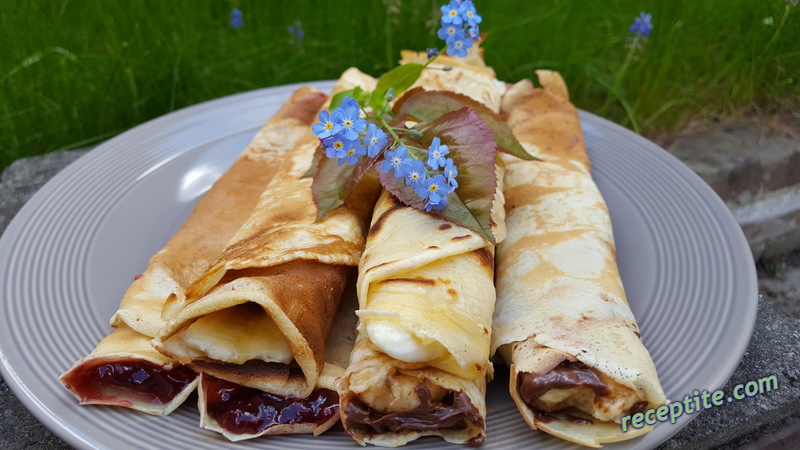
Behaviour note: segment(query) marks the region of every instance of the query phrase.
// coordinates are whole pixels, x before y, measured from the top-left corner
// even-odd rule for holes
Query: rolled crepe
[[[312,178],[301,178],[307,172],[319,142],[308,126],[305,139],[285,162],[283,170],[275,176],[261,196],[252,214],[202,276],[188,288],[185,300],[174,297],[163,307],[167,322],[153,341],[159,351],[207,374],[279,396],[308,397],[318,384],[325,360],[325,343],[344,288],[349,268],[356,266],[363,250],[370,216],[378,191],[377,179],[367,180],[351,195],[348,203],[332,211],[322,221],[316,221],[317,211],[311,192]],[[356,85],[372,87],[376,80],[356,71],[346,71],[334,91],[346,90]]]
[[[399,446],[423,436],[439,436],[451,443],[481,444],[485,438],[486,383],[492,372],[489,359],[491,320],[495,298],[493,280],[495,247],[475,232],[404,205],[384,190],[375,208],[365,250],[359,266],[358,290],[359,308],[358,338],[340,388],[342,420],[346,431],[359,442],[387,446]],[[430,88],[445,88],[468,95],[479,101],[494,97],[499,101],[488,105],[496,111],[500,102],[493,76],[480,59],[475,59],[476,69],[456,66],[451,72],[425,70],[417,85]],[[493,211],[493,231],[497,242],[504,238],[503,199],[499,184]],[[501,166],[496,174],[502,180]]]
[[[96,404],[122,406],[157,415],[167,415],[182,404],[195,388],[198,382],[196,372],[186,366],[178,365],[152,348],[149,339],[122,324],[103,339],[91,353],[78,362],[68,371],[61,376],[61,380],[82,404]]]
[[[447,222],[401,204],[389,192],[383,192],[375,211],[366,250],[359,268],[358,292],[360,309],[357,341],[340,388],[342,420],[346,430],[359,442],[387,446],[398,446],[423,436],[439,436],[449,442],[479,444],[485,439],[485,393],[487,377],[492,375],[489,357],[490,331],[495,293],[492,279],[494,247],[473,231]],[[502,212],[495,220],[495,237],[502,240]],[[500,197],[497,210],[503,211]]]
[[[355,290],[355,276],[351,276],[332,325],[325,349],[325,364],[314,389],[308,397],[282,396],[245,386],[229,379],[236,379],[239,375],[234,369],[231,374],[225,372],[226,365],[220,365],[213,376],[208,372],[201,372],[200,379],[198,405],[201,415],[201,427],[218,432],[234,442],[266,435],[301,433],[319,435],[339,421],[339,399],[336,389],[336,380],[344,373],[355,338],[356,317],[354,313],[357,305]],[[227,365],[229,369],[237,366]]]
[[[421,87],[427,90],[446,90],[465,95],[485,105],[494,111],[499,112],[501,96],[505,90],[505,84],[498,81],[492,67],[486,65],[483,57],[484,49],[478,46],[474,46],[469,51],[466,57],[449,57],[442,54],[428,66],[433,70],[423,70],[420,76],[410,88]],[[401,64],[414,63],[425,65],[428,61],[427,53],[404,50],[401,54]],[[451,68],[448,70],[440,70],[445,68]]]
[[[161,311],[167,298],[182,298],[185,290],[192,281],[204,272],[208,264],[240,227],[256,205],[259,196],[278,169],[278,164],[306,133],[327,96],[313,88],[304,87],[297,90],[260,130],[242,154],[199,201],[187,220],[165,246],[151,258],[145,271],[136,278],[125,294],[120,307],[110,322],[116,329],[108,336],[86,357],[81,359],[62,375],[61,379],[82,404],[102,404],[126,406],[152,414],[167,415],[180,405],[198,384],[195,372],[154,350],[149,342],[162,326]]]
[[[200,200],[186,221],[164,247],[151,258],[144,273],[135,280],[125,294],[120,307],[112,319],[112,327],[123,323],[146,336],[155,337],[164,323],[161,317],[165,299],[172,298],[179,303],[183,301],[186,289],[207,270],[212,262],[249,217],[258,203],[258,199],[274,176],[283,168],[282,163],[307,136],[310,125],[315,121],[317,112],[328,97],[323,93],[310,87],[300,87],[265,124],[234,163]]]
[[[540,70],[537,74],[544,89],[534,89],[530,81],[523,81],[510,88],[503,98],[502,109],[516,137],[528,151],[544,161],[535,162],[506,158],[505,196],[508,237],[497,248],[497,302],[493,325],[492,345],[511,367],[510,392],[530,427],[588,446],[628,439],[649,431],[632,429],[624,433],[619,423],[621,417],[666,403],[651,357],[640,339],[639,330],[628,304],[618,271],[610,219],[605,202],[593,181],[576,110],[568,100],[566,85],[557,73]]]

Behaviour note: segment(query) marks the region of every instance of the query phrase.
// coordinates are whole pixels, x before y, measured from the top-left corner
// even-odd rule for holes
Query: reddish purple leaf
[[[365,174],[369,171],[376,159],[381,157],[383,150],[374,159],[364,156],[360,157],[358,162],[353,165],[346,164],[338,165],[338,158],[328,158],[323,155],[320,159],[315,173],[312,185],[312,195],[318,210],[317,221],[321,220],[330,211],[344,203],[347,198],[358,186]],[[320,146],[317,152],[323,151]]]
[[[450,112],[436,119],[418,124],[415,128],[424,134],[420,142],[424,146],[428,146],[434,137],[439,137],[442,144],[448,145],[449,153],[446,157],[452,157],[459,172],[457,179],[459,187],[448,196],[448,204],[443,210],[432,210],[431,214],[471,229],[479,233],[492,243],[496,242],[490,230],[491,214],[497,182],[495,163],[497,148],[491,130],[476,112],[466,107],[456,111]],[[410,188],[393,190],[386,187],[405,204],[424,210],[424,202]]]
[[[464,95],[448,91],[425,91],[419,88],[414,88],[394,104],[393,111],[397,117],[407,116],[418,121],[428,121],[433,120],[447,113],[466,107],[473,109],[490,128],[500,150],[526,160],[538,160],[525,150],[514,136],[507,124],[493,111],[483,104]]]
[[[301,176],[301,178],[306,178],[314,176],[318,168],[320,161],[325,157],[323,145],[319,145],[316,149],[309,168],[306,173]]]
[[[381,170],[380,165],[380,160],[376,165],[376,170],[380,182],[382,186],[404,204],[424,211],[425,205],[425,200],[419,197],[411,186],[406,185],[403,177],[398,178],[394,176],[393,171],[386,173]]]

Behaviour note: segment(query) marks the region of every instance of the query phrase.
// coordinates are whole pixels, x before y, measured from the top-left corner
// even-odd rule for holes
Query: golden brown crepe
[[[375,208],[365,251],[359,266],[358,293],[360,310],[357,342],[340,387],[342,419],[345,428],[358,442],[387,446],[399,446],[423,436],[439,436],[451,443],[480,444],[485,439],[486,383],[492,372],[489,360],[491,320],[495,297],[493,281],[495,247],[475,232],[404,205],[384,190]],[[498,111],[499,96],[493,74],[480,58],[472,58],[474,67],[461,65],[450,71],[426,70],[415,85],[430,89],[446,89],[467,95],[476,100],[490,102],[487,106]],[[502,166],[498,166],[498,189],[493,211],[494,235],[498,242],[504,238],[502,184]],[[450,64],[453,59],[444,57],[440,64]]]
[[[312,88],[304,87],[297,90],[272,118],[262,127],[243,153],[200,200],[187,220],[163,248],[153,256],[143,274],[137,277],[126,293],[111,323],[117,329],[103,340],[91,354],[77,362],[60,378],[82,403],[122,405],[159,415],[167,414],[179,406],[197,384],[195,373],[154,350],[149,341],[163,325],[161,310],[168,297],[180,299],[191,282],[205,271],[209,262],[223,249],[225,244],[241,226],[255,206],[259,196],[279,168],[278,164],[306,133],[327,96]],[[156,385],[154,379],[180,375],[181,380],[191,378],[189,383],[163,381]],[[148,400],[146,390],[162,391],[165,384],[174,384],[174,388]]]
[[[529,81],[523,81],[510,88],[503,97],[502,110],[516,137],[529,152],[544,161],[534,162],[506,157],[505,195],[508,237],[497,248],[497,303],[494,318],[492,345],[511,367],[510,392],[529,425],[565,439],[589,446],[632,438],[649,429],[631,430],[624,434],[619,423],[622,416],[660,405],[666,401],[651,358],[641,341],[638,327],[627,302],[616,264],[614,243],[609,215],[604,200],[593,181],[576,110],[569,101],[566,86],[557,72],[539,71],[537,75],[544,89],[535,89]]]
[[[303,178],[320,143],[308,126],[305,137],[264,191],[251,215],[204,274],[189,286],[184,300],[175,297],[163,307],[166,321],[153,343],[159,351],[206,373],[279,396],[308,397],[317,386],[324,367],[326,342],[345,284],[349,268],[356,266],[363,250],[370,215],[378,192],[376,179],[365,180],[344,205],[331,211],[323,220],[317,221],[317,209],[312,198],[311,188],[312,178]],[[346,71],[333,91],[345,90],[357,85],[373,88],[375,80],[356,71]]]
[[[282,168],[281,163],[307,135],[310,126],[316,118],[316,114],[328,96],[314,88],[300,87],[260,130],[235,162],[200,200],[186,221],[165,246],[151,258],[144,273],[134,281],[126,293],[118,310],[112,319],[112,327],[124,323],[146,336],[154,337],[163,325],[161,314],[165,299],[172,297],[179,302],[183,300],[185,291],[198,277],[204,273],[256,207],[259,197],[272,179]]]

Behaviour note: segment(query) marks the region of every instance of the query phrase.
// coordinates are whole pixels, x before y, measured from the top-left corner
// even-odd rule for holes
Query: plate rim
[[[12,240],[48,196],[64,182],[72,178],[79,169],[97,159],[111,157],[115,148],[122,151],[117,142],[123,142],[132,134],[151,127],[157,127],[181,117],[190,117],[202,111],[216,108],[248,98],[282,90],[291,91],[301,86],[311,86],[327,92],[334,84],[336,80],[319,80],[278,85],[241,92],[201,102],[154,118],[133,127],[93,148],[58,172],[36,191],[14,216],[0,237],[0,255],[9,256],[15,247]],[[739,365],[753,335],[758,305],[758,282],[752,253],[744,235],[727,207],[708,184],[676,157],[651,141],[611,121],[579,108],[578,113],[582,125],[589,118],[612,130],[624,133],[628,139],[635,139],[637,146],[649,147],[657,157],[668,160],[670,165],[681,168],[681,174],[706,202],[710,202],[725,219],[724,223],[731,232],[734,224],[737,231],[727,235],[728,248],[734,253],[745,255],[752,264],[745,282],[751,302],[745,323],[746,335],[738,344],[737,358],[729,358],[729,364],[719,370],[712,385],[719,389],[727,383]],[[88,434],[76,432],[33,393],[18,375],[8,358],[4,343],[0,340],[0,373],[13,394],[39,422],[68,444],[77,447],[104,448]],[[682,417],[662,443],[676,434],[697,415]],[[0,274],[8,263],[8,258],[0,258]]]

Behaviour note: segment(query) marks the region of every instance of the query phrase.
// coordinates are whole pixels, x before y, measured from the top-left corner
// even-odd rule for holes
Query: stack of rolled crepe
[[[168,414],[180,405],[198,384],[195,372],[154,350],[149,342],[162,326],[161,311],[167,298],[182,300],[186,288],[205,271],[209,263],[224,249],[225,245],[250,215],[266,185],[280,168],[280,163],[306,134],[326,96],[320,92],[306,87],[299,89],[260,130],[247,148],[201,199],[185,223],[159,252],[153,256],[144,272],[136,278],[125,294],[120,307],[112,320],[113,331],[87,356],[77,362],[60,377],[82,404],[103,404],[124,406],[159,415]]]
[[[357,266],[363,250],[371,213],[379,191],[376,178],[365,180],[344,204],[319,221],[311,190],[312,179],[302,177],[308,170],[319,141],[307,127],[306,135],[262,193],[253,212],[206,271],[187,290],[185,300],[174,296],[164,307],[165,323],[153,342],[159,351],[202,373],[200,404],[202,426],[220,432],[233,441],[268,434],[301,433],[321,433],[338,420],[338,397],[333,383],[345,368],[334,356],[350,349],[329,349],[326,363],[326,343],[351,268]],[[334,91],[346,90],[359,85],[367,89],[374,88],[375,80],[353,69],[344,73]],[[341,339],[334,342],[352,347],[352,340]]]
[[[508,237],[497,248],[497,298],[492,345],[511,367],[510,393],[530,426],[571,441],[590,446],[632,438],[649,430],[645,428],[623,433],[619,423],[622,416],[658,406],[666,401],[651,358],[640,338],[639,330],[628,304],[618,271],[610,219],[604,200],[593,181],[576,110],[569,101],[566,86],[557,72],[539,71],[537,75],[544,89],[536,89],[526,80],[511,87],[503,97],[502,111],[515,135],[525,148],[544,161],[534,162],[506,158],[505,194]]]
[[[491,319],[494,305],[494,246],[476,232],[404,205],[384,190],[375,208],[365,250],[359,268],[357,286],[359,305],[358,338],[340,388],[342,419],[346,431],[359,442],[387,446],[398,446],[423,436],[439,436],[452,443],[481,444],[485,438],[486,403],[485,398],[487,377],[491,377],[490,348]],[[499,108],[499,95],[492,71],[484,65],[481,58],[473,57],[471,64],[455,67],[452,71],[424,70],[417,86],[452,90],[484,102],[496,112]],[[498,168],[498,188],[493,211],[493,232],[497,242],[504,238],[503,202],[501,189],[502,169]],[[452,59],[443,57],[441,63],[455,65]]]

